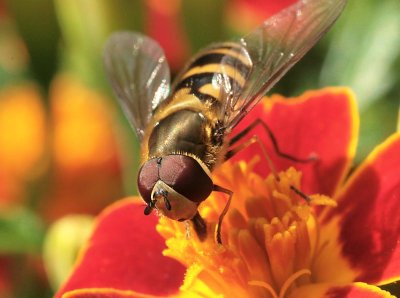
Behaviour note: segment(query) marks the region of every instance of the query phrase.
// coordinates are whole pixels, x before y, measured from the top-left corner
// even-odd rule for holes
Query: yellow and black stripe
[[[243,87],[251,69],[252,65],[245,49],[239,43],[220,43],[204,51],[190,63],[186,71],[182,74],[180,82],[176,86],[174,92],[177,92],[182,89],[186,88],[190,94],[194,95],[201,101],[207,101],[215,103],[220,101],[220,95],[221,89],[236,91]]]

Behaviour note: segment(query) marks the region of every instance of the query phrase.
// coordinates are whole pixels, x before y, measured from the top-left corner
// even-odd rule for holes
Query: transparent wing
[[[126,116],[136,132],[139,138],[143,138],[144,131],[151,118],[154,111],[157,107],[169,94],[170,82],[170,71],[163,51],[157,43],[150,38],[138,33],[130,32],[115,32],[107,41],[104,49],[103,58],[106,71],[109,80]]]
[[[242,88],[228,86],[225,74],[220,74],[221,80],[221,89],[226,91],[224,95],[225,104],[224,123],[227,128],[232,128],[251,110],[265,93],[299,60],[307,53],[332,25],[343,10],[347,0],[300,0],[295,4],[268,19],[257,29],[239,41],[242,46],[241,55],[249,57],[252,63],[251,70],[245,74],[246,82]],[[239,76],[238,72],[232,76]]]

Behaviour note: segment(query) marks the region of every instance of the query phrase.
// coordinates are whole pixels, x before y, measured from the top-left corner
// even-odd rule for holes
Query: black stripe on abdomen
[[[206,51],[204,51],[193,61],[182,75],[182,79],[175,87],[175,92],[183,88],[190,88],[189,92],[197,97],[203,102],[208,101],[215,102],[219,100],[220,92],[236,92],[240,91],[249,75],[251,70],[252,64],[244,48],[240,44],[234,43],[225,43],[212,46]]]
[[[241,76],[245,78],[248,74],[250,70],[250,67],[246,65],[239,59],[230,55],[221,53],[216,53],[210,52],[200,57],[193,62],[191,64],[188,71],[195,67],[208,65],[209,64],[215,64],[228,65],[232,67],[241,74]]]
[[[191,93],[198,97],[199,99],[204,100],[209,99],[218,100],[209,95],[201,93],[199,89],[204,86],[208,84],[212,84],[213,78],[219,74],[212,72],[204,72],[200,73],[194,74],[184,79],[176,86],[175,91],[184,88],[189,88]],[[227,75],[232,90],[237,90],[242,87],[240,83]]]

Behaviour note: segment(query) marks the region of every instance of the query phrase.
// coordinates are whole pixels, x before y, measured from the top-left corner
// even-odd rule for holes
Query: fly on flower
[[[213,191],[224,192],[230,197],[220,216],[216,233],[217,241],[221,243],[220,231],[223,218],[228,210],[233,193],[229,190],[213,183],[211,172],[218,166],[255,139],[238,144],[250,131],[254,126],[260,124],[269,132],[268,126],[260,119],[255,119],[252,125],[235,136],[229,136],[230,132],[249,112],[266,92],[319,40],[335,21],[345,6],[346,0],[302,0],[268,19],[260,26],[237,42],[214,43],[194,56],[170,86],[170,72],[164,53],[158,44],[150,38],[134,32],[116,32],[107,41],[104,52],[104,61],[108,77],[125,114],[135,130],[142,144],[142,165],[139,171],[137,180],[139,192],[146,203],[144,214],[149,215],[154,208],[161,214],[177,221],[191,221],[199,238],[203,239],[207,236],[206,225],[198,211],[198,207]]]

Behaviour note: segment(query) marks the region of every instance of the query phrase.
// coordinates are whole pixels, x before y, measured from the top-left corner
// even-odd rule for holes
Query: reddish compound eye
[[[141,196],[144,200],[146,202],[149,204],[151,201],[151,194],[154,187],[154,186],[159,179],[159,167],[157,161],[157,159],[153,159],[149,160],[143,165],[139,171],[137,179],[138,189]]]
[[[213,182],[201,166],[198,161],[191,157],[183,155],[169,155],[162,158],[159,174],[160,179],[171,187],[177,192],[193,202],[197,202],[199,203],[207,198],[212,191],[213,187]]]
[[[156,158],[149,160],[143,165],[139,171],[137,182],[139,191],[143,199],[149,204],[151,201],[151,195],[154,187],[158,180],[161,180],[172,188],[177,192],[193,202],[199,203],[207,198],[212,191],[213,187],[213,183],[211,179],[197,161],[191,157],[183,155],[170,155],[160,158]]]

